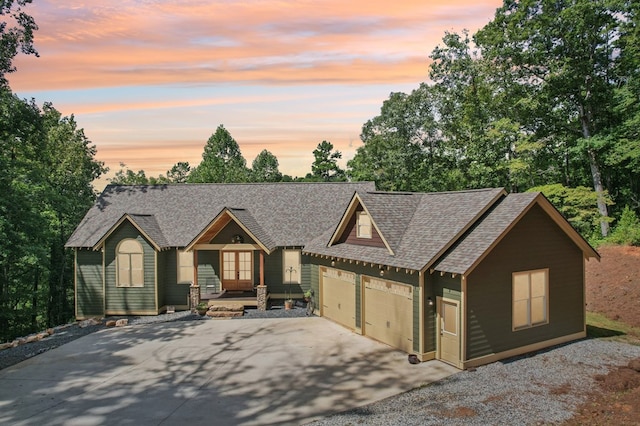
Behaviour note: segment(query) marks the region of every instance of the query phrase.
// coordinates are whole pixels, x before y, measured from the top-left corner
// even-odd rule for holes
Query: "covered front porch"
[[[283,250],[268,241],[262,241],[257,235],[265,234],[251,228],[256,225],[246,210],[225,208],[184,250],[192,253],[193,263],[193,286],[199,290],[199,300],[206,301],[211,305],[236,302],[248,306],[255,306],[259,309],[266,309],[269,298],[285,299],[284,292],[289,299],[293,293],[301,293],[299,277],[301,267],[299,249],[295,251],[297,255],[297,262],[291,275],[297,282],[293,285],[283,283],[283,260],[291,258],[290,250]]]

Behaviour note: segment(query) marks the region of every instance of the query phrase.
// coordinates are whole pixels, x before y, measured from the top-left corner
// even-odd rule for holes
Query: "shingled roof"
[[[125,215],[137,224],[160,248],[185,247],[226,208],[271,249],[277,246],[302,246],[339,221],[349,201],[355,192],[375,191],[374,182],[342,183],[268,183],[246,184],[184,184],[127,186],[111,185],[107,186],[66,243],[66,247],[77,248],[94,248]]]
[[[541,193],[508,194],[502,189],[483,189],[479,190],[433,193],[411,193],[373,192],[356,194],[351,204],[360,202],[369,214],[391,251],[384,247],[374,247],[345,243],[337,243],[336,233],[341,231],[341,224],[310,242],[304,247],[307,253],[414,270],[424,270],[428,268],[443,272],[462,274],[468,273],[478,262],[534,204],[538,203],[583,251],[587,257],[598,257],[597,253],[571,226]],[[343,216],[342,224],[349,218]]]
[[[499,199],[505,195],[505,190],[498,188],[476,190],[433,193],[415,193],[373,192],[356,194],[354,200],[361,203],[370,214],[373,221],[388,244],[393,253],[385,248],[364,246],[346,243],[340,243],[327,246],[336,228],[315,239],[305,246],[305,252],[390,266],[415,270],[420,270],[435,261]]]
[[[551,217],[583,251],[586,257],[595,257],[599,259],[598,253],[581,237],[541,193],[535,192],[531,193],[512,193],[502,199],[461,238],[432,267],[436,271],[459,274],[468,274],[490,250],[518,221],[534,204],[539,204]]]

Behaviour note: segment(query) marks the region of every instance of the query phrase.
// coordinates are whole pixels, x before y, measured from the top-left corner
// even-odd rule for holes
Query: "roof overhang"
[[[253,239],[260,248],[268,254],[271,254],[271,250],[258,238],[242,222],[229,208],[225,207],[220,212],[184,249],[187,251],[192,250],[196,244],[208,243],[213,238],[232,221],[236,223],[239,227]]]
[[[386,248],[391,255],[395,255],[393,250],[377,225],[374,218],[370,213],[366,206],[357,192],[355,192],[351,200],[335,230],[327,246],[330,247],[335,244],[338,239],[342,236],[345,231],[350,219],[356,212],[358,205],[360,205],[370,218],[372,225],[380,236]]]
[[[478,212],[473,219],[468,222],[447,244],[442,247],[438,253],[434,256],[421,268],[420,272],[424,273],[441,258],[441,256],[449,250],[471,227],[476,224],[479,219],[492,207],[493,207],[498,200],[507,195],[506,190],[502,189],[497,195],[480,210]]]
[[[506,228],[476,260],[466,271],[460,274],[464,277],[468,276],[484,259],[520,221],[531,209],[534,205],[539,205],[561,229],[581,250],[585,259],[595,258],[600,262],[600,255],[573,227],[541,192],[539,193]],[[447,271],[439,271],[441,272],[448,273]]]
[[[135,219],[133,219],[129,213],[125,213],[118,221],[111,226],[103,236],[92,248],[94,250],[98,250],[111,235],[117,229],[126,221],[127,221],[138,230],[143,237],[153,246],[156,251],[161,251],[161,247],[136,223]]]

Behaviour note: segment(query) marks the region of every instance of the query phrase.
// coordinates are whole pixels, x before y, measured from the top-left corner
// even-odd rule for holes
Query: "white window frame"
[[[512,273],[512,330],[515,331],[531,328],[537,326],[544,325],[549,323],[549,269],[537,269]]]
[[[283,249],[282,254],[283,276],[283,284],[301,284],[301,250],[297,249]],[[288,269],[292,266],[292,270]],[[293,260],[292,257],[297,257]]]
[[[356,226],[357,230],[356,234],[357,238],[361,238],[372,239],[372,222],[370,216],[364,211],[360,211],[357,213],[357,217]],[[362,220],[366,217],[366,221]]]
[[[176,263],[177,267],[177,284],[189,284],[193,283],[195,270],[194,265],[194,256],[192,251],[178,250],[176,255],[177,257]]]
[[[116,287],[126,288],[137,287],[144,287],[144,248],[140,242],[132,238],[128,238],[119,242],[116,248]],[[139,250],[133,250],[122,247],[129,244],[134,243]],[[135,269],[131,267],[135,264],[139,264],[141,268]]]

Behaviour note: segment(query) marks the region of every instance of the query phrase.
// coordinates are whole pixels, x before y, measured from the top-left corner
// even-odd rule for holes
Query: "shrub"
[[[608,239],[608,241],[618,244],[640,246],[640,220],[634,211],[629,206],[625,206],[617,225]]]

